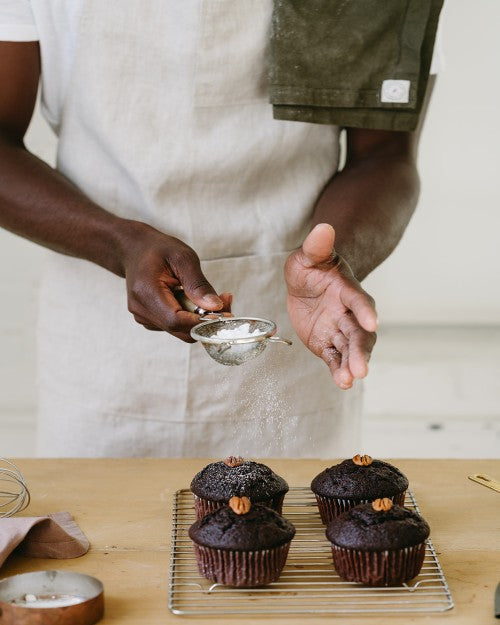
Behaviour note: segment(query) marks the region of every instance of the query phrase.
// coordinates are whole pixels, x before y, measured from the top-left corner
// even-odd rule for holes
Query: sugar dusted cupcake
[[[291,541],[295,533],[295,528],[291,523],[275,511],[260,504],[252,504],[247,497],[232,497],[229,503],[196,521],[189,529],[189,535],[194,545],[195,554],[200,574],[204,577],[217,583],[238,587],[253,587],[266,585],[277,580],[285,564]]]
[[[370,456],[357,454],[352,458],[324,470],[314,478],[311,484],[311,488],[316,497],[322,521],[326,524],[339,514],[359,504],[370,502],[378,498],[390,498],[395,504],[403,505],[406,491],[409,485],[408,480],[401,471],[389,463],[371,458]]]
[[[289,488],[287,482],[281,477],[276,474],[266,465],[244,459],[240,457],[230,456],[224,460],[209,464],[194,477],[191,483],[191,490],[194,496],[196,518],[198,519],[228,503],[232,496],[248,497],[252,503],[260,503],[281,513],[284,497]]]
[[[335,517],[327,526],[326,535],[332,546],[333,560],[336,571],[343,578],[349,581],[362,583],[372,586],[396,586],[415,578],[421,569],[425,554],[425,542],[430,532],[429,527],[425,520],[415,512],[395,504],[387,497],[370,503],[359,505]]]

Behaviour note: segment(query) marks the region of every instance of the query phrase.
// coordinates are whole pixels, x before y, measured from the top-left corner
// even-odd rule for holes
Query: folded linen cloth
[[[12,551],[17,548],[17,552],[29,557],[62,559],[79,557],[87,552],[91,545],[69,512],[58,512],[42,517],[13,517],[0,519],[0,568]]]
[[[270,64],[270,101],[273,105],[273,116],[277,119],[391,130],[414,130],[417,125],[428,79],[437,27],[443,0],[274,0]]]

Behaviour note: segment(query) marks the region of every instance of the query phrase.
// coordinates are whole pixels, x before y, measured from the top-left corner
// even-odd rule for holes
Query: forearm
[[[92,202],[64,177],[25,149],[22,143],[2,137],[0,141],[0,225],[8,230],[61,253],[91,261],[119,275],[124,275],[122,260],[124,241],[134,226],[132,222],[114,216]]]
[[[193,342],[189,330],[199,322],[199,316],[182,309],[175,296],[174,288],[180,284],[195,305],[211,311],[229,310],[231,295],[223,294],[219,297],[202,272],[199,259],[195,251],[182,241],[139,221],[123,219],[113,215],[90,200],[65,178],[26,150],[23,144],[23,139],[31,119],[36,99],[40,69],[39,46],[37,42],[0,42],[0,226],[61,253],[91,261],[125,278],[127,306],[136,321],[151,330],[163,330],[184,341]]]
[[[415,209],[419,192],[419,177],[412,157],[403,158],[398,154],[390,154],[369,156],[348,163],[342,172],[334,176],[319,198],[314,214],[314,225],[324,222],[333,225],[336,232],[335,247],[339,254],[344,257],[351,267],[357,279],[362,280],[375,268],[387,258],[397,245]]]

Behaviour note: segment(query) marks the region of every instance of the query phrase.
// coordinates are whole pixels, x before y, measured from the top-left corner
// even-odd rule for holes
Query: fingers
[[[223,303],[223,307],[221,311],[214,312],[213,314],[208,314],[204,315],[203,319],[219,319],[221,316],[226,317],[232,317],[234,316],[231,311],[233,297],[232,293],[221,293],[219,296]]]
[[[133,314],[133,316],[135,320],[138,324],[142,325],[147,329],[153,331],[163,331],[162,328],[152,325],[152,323],[146,318],[142,316],[137,314]]]
[[[231,293],[220,293],[219,297],[223,303],[222,311],[226,313],[231,313],[232,309],[233,294]]]
[[[161,280],[136,279],[128,290],[128,307],[136,321],[148,329],[156,329],[166,331],[188,342],[193,342],[190,336],[190,329],[199,322],[199,316],[183,310],[169,287],[163,284]]]
[[[339,388],[345,390],[351,388],[354,380],[354,376],[349,367],[349,342],[348,340],[341,331],[338,331],[334,337],[333,343],[339,355],[338,362],[338,366],[333,368],[330,366],[331,371],[335,382]]]
[[[330,260],[334,246],[335,236],[334,228],[330,224],[323,223],[316,226],[308,235],[304,241],[302,248],[305,264],[310,267],[326,263]]]
[[[349,353],[347,340],[344,338],[345,347],[339,348],[332,345],[323,351],[322,358],[327,364],[336,385],[343,390],[351,388],[354,381],[354,377],[349,367],[348,353]],[[339,344],[338,340],[335,344]]]
[[[152,331],[165,332],[164,328],[159,327],[151,325],[149,320],[139,315],[134,315],[134,318],[137,323],[141,325],[148,330]],[[179,332],[172,331],[168,332],[175,337],[185,342],[189,343],[193,343],[196,341],[188,334]]]
[[[349,368],[353,376],[357,378],[361,378],[366,376],[368,372],[368,362],[374,345],[376,341],[376,334],[372,332],[367,332],[360,327],[353,315],[345,314],[339,321],[339,328],[348,341],[348,356]]]
[[[322,357],[328,365],[332,376],[337,386],[343,390],[351,388],[354,378],[349,368],[348,359],[348,341],[342,333],[338,331],[333,339],[332,344],[323,351]]]
[[[179,304],[173,295],[167,288],[157,291],[144,287],[140,294],[135,290],[134,294],[129,294],[129,310],[133,315],[135,320],[149,330],[159,330],[168,332],[186,342],[193,342],[190,333],[191,328],[199,322],[199,315],[182,310]]]
[[[219,311],[223,309],[224,303],[204,275],[201,269],[200,262],[194,251],[188,248],[189,251],[178,254],[169,260],[169,264],[182,285],[187,296],[190,300],[198,306],[206,310],[213,311]]]
[[[125,265],[125,273],[128,297],[128,307],[137,322],[151,330],[163,330],[185,341],[192,342],[190,331],[200,320],[199,315],[185,310],[172,291],[181,284],[187,297],[197,307],[210,311],[221,311],[230,316],[232,294],[226,293],[220,298],[202,272],[199,258],[193,249],[178,239],[148,227],[139,237],[134,238],[133,252],[127,255]]]
[[[200,316],[182,309],[177,299],[169,288],[163,285],[156,289],[150,284],[144,284],[140,287],[136,286],[133,293],[129,293],[129,311],[133,314],[135,321],[149,330],[155,330],[166,331],[186,342],[194,342],[190,335],[190,329],[200,322]],[[220,296],[223,303],[224,316],[232,316],[230,312],[233,297],[231,293],[224,293]]]
[[[354,314],[360,326],[368,332],[376,332],[378,325],[378,321],[374,299],[357,284],[350,282],[346,282],[342,288],[339,295],[340,300],[345,307]]]
[[[376,338],[375,333],[368,333],[359,326],[352,315],[346,315],[340,321],[339,328],[332,338],[330,343],[323,351],[321,355],[329,367],[334,380],[338,387],[345,390],[352,387],[354,380],[365,377],[368,372],[368,363]]]
[[[349,367],[348,350],[344,349],[342,352],[342,357],[340,367],[334,372],[333,377],[335,382],[340,389],[346,390],[352,387],[354,381],[354,377]]]

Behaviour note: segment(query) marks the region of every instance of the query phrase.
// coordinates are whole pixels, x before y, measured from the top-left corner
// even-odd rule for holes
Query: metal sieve
[[[292,341],[274,335],[276,331],[276,324],[272,321],[265,319],[250,317],[226,317],[213,320],[204,321],[191,329],[191,337],[201,343],[211,358],[220,363],[229,366],[240,365],[258,356],[265,348],[268,342],[292,345]],[[253,336],[228,338],[216,337],[217,333],[223,329],[236,330],[248,324],[250,333],[259,330],[259,333]]]

